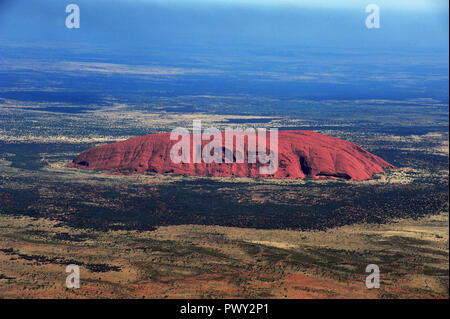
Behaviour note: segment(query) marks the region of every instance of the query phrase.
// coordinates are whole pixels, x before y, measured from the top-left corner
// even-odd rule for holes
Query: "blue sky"
[[[442,0],[380,0],[376,1],[360,0],[283,0],[137,0],[142,2],[166,4],[174,5],[182,3],[207,5],[212,3],[224,5],[237,6],[247,6],[260,7],[264,6],[281,7],[305,7],[325,9],[357,9],[370,3],[374,3],[388,10],[406,11],[433,11],[448,8],[448,1]],[[122,0],[128,2],[132,2],[136,0]]]
[[[123,44],[138,46],[143,42],[178,43],[212,43],[220,45],[238,45],[243,42],[255,44],[272,45],[309,46],[363,49],[369,48],[440,49],[448,50],[448,2],[440,0],[388,0],[373,1],[347,0],[343,1],[333,0],[179,0],[84,0],[72,1],[48,0],[3,0],[0,6],[0,39],[12,41],[47,42],[55,42],[68,41],[90,43],[102,43],[113,46]],[[64,26],[65,16],[65,5],[71,2],[77,3],[81,10],[81,30],[67,30]],[[381,30],[366,30],[364,23],[366,17],[365,6],[371,2],[379,4],[381,11]]]

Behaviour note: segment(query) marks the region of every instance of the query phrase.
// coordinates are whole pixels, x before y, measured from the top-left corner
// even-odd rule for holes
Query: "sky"
[[[52,43],[73,42],[135,47],[151,43],[162,45],[193,44],[204,44],[222,46],[242,45],[323,47],[359,49],[364,50],[382,49],[427,50],[436,49],[448,51],[448,2],[440,0],[344,0],[132,0],[76,0],[72,1],[50,0],[0,0],[0,40],[25,43],[46,42]],[[79,5],[81,13],[81,28],[76,30],[65,29],[65,6],[72,2]],[[365,27],[366,12],[365,8],[368,3],[379,4],[381,28],[376,30],[370,30]]]
[[[366,5],[369,3],[374,3],[379,5],[386,9],[391,10],[403,11],[406,10],[411,11],[438,10],[448,8],[448,2],[444,0],[381,0],[375,1],[353,0],[348,0],[344,1],[340,0],[138,0],[138,1],[150,3],[164,3],[172,5],[183,3],[202,4],[202,5],[214,3],[217,4],[233,6],[248,6],[259,7],[263,6],[278,7],[303,7],[327,9],[357,9],[362,5]],[[131,2],[136,0],[123,0],[126,1]]]

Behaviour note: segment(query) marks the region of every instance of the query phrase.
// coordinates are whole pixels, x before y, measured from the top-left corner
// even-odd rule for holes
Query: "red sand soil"
[[[395,167],[375,155],[350,142],[311,131],[278,131],[278,168],[274,174],[261,176],[259,168],[264,164],[256,163],[248,163],[246,153],[244,163],[198,163],[173,163],[170,157],[171,147],[179,140],[170,140],[170,133],[162,133],[146,135],[115,143],[94,147],[78,155],[68,167],[72,167],[126,173],[149,173],[200,176],[245,177],[257,178],[262,177],[301,179],[306,178],[320,179],[325,178],[355,180],[363,180],[371,178],[375,173],[383,173],[385,169],[391,169]],[[247,150],[248,140],[245,138],[245,154]],[[206,145],[210,141],[202,141],[202,146]],[[267,150],[270,144],[267,140]],[[222,134],[224,146],[224,133]]]

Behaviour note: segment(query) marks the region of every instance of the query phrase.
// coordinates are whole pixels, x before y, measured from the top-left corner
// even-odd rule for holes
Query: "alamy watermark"
[[[185,128],[178,127],[171,132],[170,137],[170,141],[177,141],[171,148],[170,153],[170,157],[173,163],[177,164],[184,163],[186,164],[191,163],[198,164],[203,162],[207,164],[214,163],[235,163],[262,164],[259,168],[260,175],[270,175],[275,173],[278,169],[278,129],[271,128],[268,133],[265,128],[258,128],[234,129],[228,128],[222,133],[219,129],[212,127],[206,129],[202,131],[200,120],[194,120],[192,134]],[[208,141],[208,143],[202,143],[202,141]]]
[[[66,6],[66,13],[70,14],[68,15],[67,16],[65,22],[66,27],[70,29],[76,28],[76,29],[80,28],[80,9],[78,5],[74,4],[70,4]]]
[[[80,271],[79,266],[74,264],[71,264],[66,266],[66,273],[70,273],[69,274],[66,278],[66,287],[69,289],[76,288],[80,288]]]
[[[365,283],[367,288],[370,289],[376,288],[380,288],[380,270],[377,264],[368,264],[366,268],[366,273],[371,273],[366,277],[366,281]]]
[[[369,14],[366,19],[365,23],[367,28],[370,29],[379,29],[380,27],[380,9],[378,5],[374,4],[370,4],[366,6],[366,13],[370,13]]]

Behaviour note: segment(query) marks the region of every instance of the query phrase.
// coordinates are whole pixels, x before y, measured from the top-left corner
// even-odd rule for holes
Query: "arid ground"
[[[155,298],[225,298],[229,297],[250,298],[448,298],[449,235],[448,212],[415,220],[406,219],[383,225],[361,224],[340,227],[325,231],[262,230],[212,226],[175,226],[161,227],[154,231],[83,231],[60,225],[53,221],[23,217],[1,216],[0,275],[0,298]],[[80,289],[66,289],[66,263],[80,264],[81,285]],[[380,265],[380,289],[367,289],[365,285],[365,266],[373,263]]]

